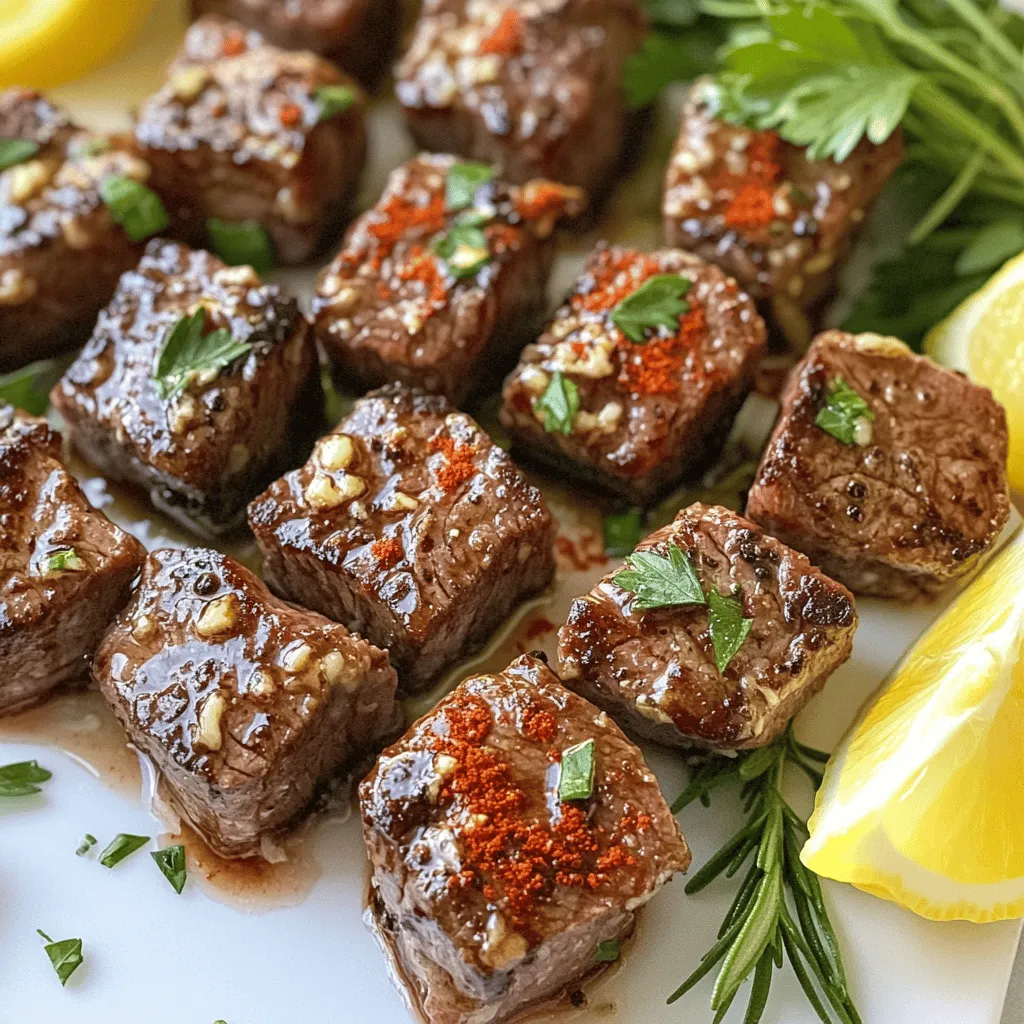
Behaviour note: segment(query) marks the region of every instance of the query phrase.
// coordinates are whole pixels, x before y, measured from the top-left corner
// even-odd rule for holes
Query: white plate
[[[362,918],[367,870],[356,817],[318,820],[290,864],[268,871],[263,883],[247,874],[205,881],[194,863],[184,895],[176,896],[144,852],[109,870],[73,852],[86,831],[104,843],[119,831],[157,836],[164,828],[147,809],[134,760],[93,695],[66,699],[29,718],[0,726],[0,764],[35,756],[55,774],[42,795],[0,806],[0,1024],[106,1024],[114,1020],[152,1024],[335,1024],[405,1024],[409,1019]],[[1016,922],[982,926],[930,923],[848,887],[825,884],[859,1011],[868,1024],[997,1024],[1020,930]],[[722,880],[695,897],[686,897],[678,880],[653,901],[620,967],[588,987],[589,1007],[555,1019],[686,1024],[709,1021],[710,978],[672,1008],[664,1000],[711,945],[735,887]],[[833,746],[863,702],[937,611],[864,601],[853,656],[800,719],[800,738],[819,746]],[[133,55],[57,96],[92,124],[115,127],[124,123],[124,109],[154,87],[173,38],[174,3],[160,6]],[[661,164],[655,157],[623,187],[601,230],[606,237],[655,246],[658,240],[657,198]],[[739,823],[732,796],[723,793],[708,810],[692,805],[680,819],[699,866]],[[562,577],[557,595],[527,611],[487,663],[500,667],[539,614],[559,623],[573,594],[585,591],[603,566]],[[363,194],[372,201],[386,171],[409,151],[394,111],[383,107],[372,118],[374,160]],[[765,1024],[812,1024],[816,1020],[788,968],[775,976]],[[82,937],[86,961],[62,990],[34,930],[38,927],[56,939]],[[120,519],[127,515],[148,547],[184,536],[156,520],[139,522],[124,505],[110,505]],[[649,758],[671,799],[685,780],[677,760],[654,750]],[[590,239],[577,239],[557,267],[554,295],[570,280]],[[78,756],[35,742],[42,731]],[[89,488],[94,502],[108,500],[98,481]],[[727,1020],[742,1020],[740,999]]]

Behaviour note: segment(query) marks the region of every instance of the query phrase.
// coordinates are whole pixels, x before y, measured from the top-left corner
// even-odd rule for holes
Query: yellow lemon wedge
[[[963,919],[981,923],[1024,915],[1024,531],[1011,542],[913,647],[882,692],[860,717],[828,765],[809,824],[810,837],[800,855],[805,865],[822,876],[846,882],[935,920]]]
[[[950,315],[931,330],[925,340],[925,352],[940,363],[968,374],[973,380],[990,388],[1006,409],[1010,433],[1009,481],[1013,490],[1024,491],[1024,252],[1010,261],[976,293],[965,300]]]
[[[0,87],[23,86],[46,88],[74,79],[102,63],[132,38],[153,5],[154,0],[0,0]]]

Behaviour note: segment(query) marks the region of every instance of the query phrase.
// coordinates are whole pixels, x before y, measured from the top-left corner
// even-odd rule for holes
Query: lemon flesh
[[[1022,532],[914,646],[884,691],[859,719],[828,766],[809,825],[810,837],[802,852],[802,861],[819,875],[851,883],[935,920],[962,919],[980,922],[1024,916],[1024,536]]]
[[[967,299],[929,333],[925,341],[925,351],[939,362],[968,374],[973,380],[990,388],[1006,409],[1010,434],[1009,479],[1013,490],[1024,492],[1024,253],[1010,261],[979,291]]]
[[[0,87],[19,86],[46,88],[71,80],[99,65],[132,38],[153,5],[154,0],[13,0],[0,0]]]

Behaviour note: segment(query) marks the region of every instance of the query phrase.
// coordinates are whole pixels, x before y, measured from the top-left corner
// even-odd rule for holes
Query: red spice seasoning
[[[520,191],[516,200],[516,210],[526,221],[539,221],[545,219],[555,220],[583,205],[584,193],[581,189],[539,179],[527,183]]]
[[[524,710],[522,718],[522,731],[529,738],[539,744],[549,744],[554,740],[557,733],[557,722],[553,715],[538,705],[530,705]]]
[[[286,127],[294,127],[300,123],[302,119],[302,112],[299,106],[293,103],[284,103],[279,110],[279,119],[282,125]]]
[[[234,57],[246,52],[247,46],[244,33],[237,29],[231,29],[226,34],[222,46],[222,55],[225,57]]]
[[[507,7],[493,32],[480,43],[478,50],[479,55],[493,54],[507,58],[515,55],[520,51],[522,40],[522,19],[518,11],[513,7]]]
[[[408,257],[404,264],[396,273],[402,281],[420,281],[424,286],[425,296],[424,315],[429,316],[438,308],[443,306],[447,297],[447,289],[444,275],[440,271],[434,256],[419,245],[415,245],[410,248]]]
[[[750,134],[746,150],[747,172],[739,176],[723,169],[711,182],[716,190],[727,192],[730,196],[723,211],[726,224],[736,230],[757,231],[766,228],[779,217],[774,207],[774,191],[782,169],[777,159],[781,140],[775,132],[763,131]]]
[[[435,472],[437,483],[445,493],[451,493],[470,480],[476,473],[475,457],[476,449],[469,445],[458,443],[450,435],[439,435],[429,440],[427,448],[431,452],[441,452],[446,460]]]
[[[397,564],[405,554],[401,542],[395,537],[377,539],[371,546],[371,554],[381,568],[390,568]]]
[[[379,266],[398,241],[417,232],[426,237],[443,229],[445,224],[444,195],[435,192],[425,205],[412,202],[400,195],[392,196],[381,210],[382,219],[369,224],[367,231],[378,241],[377,250],[374,257],[375,266]]]

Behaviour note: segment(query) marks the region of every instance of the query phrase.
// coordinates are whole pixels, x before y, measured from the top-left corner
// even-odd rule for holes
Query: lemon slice
[[[951,314],[930,331],[925,340],[925,352],[940,363],[968,374],[973,380],[990,388],[1006,409],[1010,432],[1009,480],[1013,490],[1024,491],[1024,253],[1010,261],[976,293],[967,299]]]
[[[1024,533],[1020,533],[913,647],[877,700],[865,710],[829,764],[809,823],[810,837],[801,854],[804,864],[820,875],[850,883],[934,920],[964,919],[979,922],[1024,916],[1024,619]]]
[[[75,78],[97,66],[131,39],[152,7],[155,0],[0,0],[0,87],[15,86],[50,87]]]

